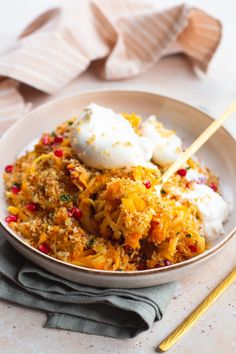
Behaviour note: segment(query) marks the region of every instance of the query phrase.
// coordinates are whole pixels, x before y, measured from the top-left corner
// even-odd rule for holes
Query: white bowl
[[[127,272],[95,270],[69,264],[43,254],[26,243],[22,237],[11,230],[4,220],[7,206],[4,196],[4,185],[1,178],[0,185],[0,214],[1,230],[12,245],[27,258],[48,271],[70,280],[83,284],[101,287],[131,288],[151,286],[175,280],[187,275],[206,262],[214,255],[232,238],[236,231],[235,225],[236,215],[236,170],[235,165],[236,143],[232,136],[222,127],[197,154],[220,178],[222,191],[225,199],[231,204],[231,215],[225,226],[226,234],[215,239],[208,250],[202,254],[183,262],[166,267],[148,270]],[[158,118],[168,127],[174,128],[183,139],[184,143],[188,146],[211,122],[212,118],[197,109],[178,101],[151,93],[128,91],[103,91],[78,95],[62,99],[45,105],[31,112],[13,126],[0,140],[0,149],[1,153],[0,160],[1,176],[4,171],[4,167],[14,161],[22,150],[33,140],[41,136],[42,132],[54,130],[57,125],[76,115],[87,105],[92,102],[109,107],[118,112],[135,112],[145,117],[152,114],[157,114]]]

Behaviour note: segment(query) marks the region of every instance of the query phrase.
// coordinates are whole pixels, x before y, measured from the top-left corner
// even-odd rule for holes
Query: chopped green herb
[[[191,238],[193,236],[191,234],[187,234],[185,235],[187,238]]]
[[[176,235],[179,235],[180,233],[181,232],[176,232]]]
[[[90,248],[92,248],[93,244],[94,244],[95,240],[91,238],[91,239],[87,241],[87,246]]]
[[[187,165],[186,170],[189,170],[190,168],[190,166],[188,166]]]
[[[51,134],[52,137],[55,137],[56,135],[54,131],[52,131]]]
[[[63,194],[60,196],[60,200],[63,202],[70,202],[72,199],[70,195],[68,194]]]
[[[165,195],[166,194],[168,193],[163,189],[161,189],[161,194]]]
[[[69,126],[73,125],[73,121],[69,121],[68,124]]]

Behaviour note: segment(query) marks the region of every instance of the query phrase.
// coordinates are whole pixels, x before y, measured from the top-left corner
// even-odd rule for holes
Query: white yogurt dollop
[[[182,151],[182,141],[173,131],[165,129],[162,124],[158,122],[155,116],[150,116],[147,120],[142,123],[141,128],[141,134],[149,139],[153,143],[155,148],[153,154],[153,161],[158,164],[162,166],[166,166],[171,164],[178,158]]]
[[[205,175],[201,173],[194,169],[190,168],[187,172],[186,177],[185,175],[186,180],[190,182],[193,181],[200,183],[204,183],[206,180],[207,179]]]
[[[224,233],[223,223],[228,219],[229,215],[229,206],[219,194],[215,192],[209,187],[203,184],[196,184],[196,182],[193,186],[193,190],[182,194],[181,197],[182,199],[186,199],[197,206],[202,218],[202,222],[203,230],[207,236],[212,237],[212,238],[221,234]]]
[[[136,134],[130,123],[121,115],[116,113],[111,109],[102,107],[93,103],[85,108],[78,120],[73,125],[70,138],[72,147],[80,159],[88,166],[100,169],[105,169],[138,166],[152,166],[150,162],[153,152],[154,146],[146,137],[142,137]]]

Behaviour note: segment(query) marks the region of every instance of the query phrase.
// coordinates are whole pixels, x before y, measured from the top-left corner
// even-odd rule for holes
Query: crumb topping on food
[[[124,125],[132,135],[114,135],[110,128],[114,123],[104,129],[96,130],[98,121],[91,112],[91,106],[84,110],[84,119],[78,122],[76,117],[62,124],[51,133],[44,133],[33,150],[18,158],[14,164],[10,164],[5,167],[4,179],[6,188],[6,196],[9,206],[6,221],[12,229],[21,234],[28,243],[43,253],[55,258],[80,266],[98,269],[128,271],[163,267],[186,260],[206,251],[208,239],[223,232],[223,224],[229,214],[228,206],[220,194],[218,178],[196,158],[192,158],[165,183],[161,191],[161,198],[157,194],[156,189],[167,166],[163,161],[170,162],[176,152],[171,148],[182,149],[181,141],[173,131],[167,130],[153,118],[145,123],[141,123],[140,117],[134,114],[123,114]],[[149,126],[155,126],[154,137],[160,136],[162,140],[157,139],[154,152],[147,145]],[[115,159],[121,156],[122,163],[117,166],[106,165],[114,156],[113,151],[115,147],[122,149],[120,155],[115,155]],[[98,157],[102,159],[92,166],[84,161],[95,161]],[[90,133],[82,139],[84,127]],[[108,146],[101,142],[111,136]],[[141,145],[142,139],[147,139],[145,143],[147,152]],[[164,148],[172,151],[164,155]],[[138,149],[138,155],[133,155],[134,149]],[[157,151],[162,152],[156,160]],[[146,132],[146,138],[139,134]],[[81,137],[81,145],[76,146]],[[151,157],[156,164],[150,163]],[[174,143],[170,143],[170,139],[174,139]],[[96,145],[96,149],[88,150]],[[115,122],[120,118],[114,117]],[[101,123],[103,116],[99,118]]]

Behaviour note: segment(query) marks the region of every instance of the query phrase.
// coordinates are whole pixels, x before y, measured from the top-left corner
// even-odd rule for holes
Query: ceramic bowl
[[[235,165],[236,143],[233,138],[224,128],[220,128],[217,132],[197,154],[220,178],[222,194],[231,206],[231,215],[225,226],[226,234],[215,239],[210,245],[209,249],[202,254],[181,263],[157,269],[127,272],[101,271],[68,264],[45,255],[27,244],[22,237],[13,232],[4,221],[7,206],[4,197],[4,185],[1,177],[0,186],[0,209],[1,231],[15,248],[28,259],[50,272],[78,283],[102,287],[131,288],[151,286],[176,280],[191,273],[200,266],[204,268],[204,264],[224,246],[233,236],[236,231],[235,227],[236,213],[236,170]],[[211,123],[212,118],[193,107],[170,98],[144,92],[124,91],[101,91],[82,94],[58,100],[43,106],[31,112],[9,129],[0,141],[0,172],[2,177],[4,166],[14,161],[19,154],[33,140],[40,137],[44,131],[51,131],[58,125],[71,117],[76,115],[87,105],[92,102],[109,107],[118,112],[136,112],[144,118],[154,113],[168,127],[174,128],[187,146]]]

